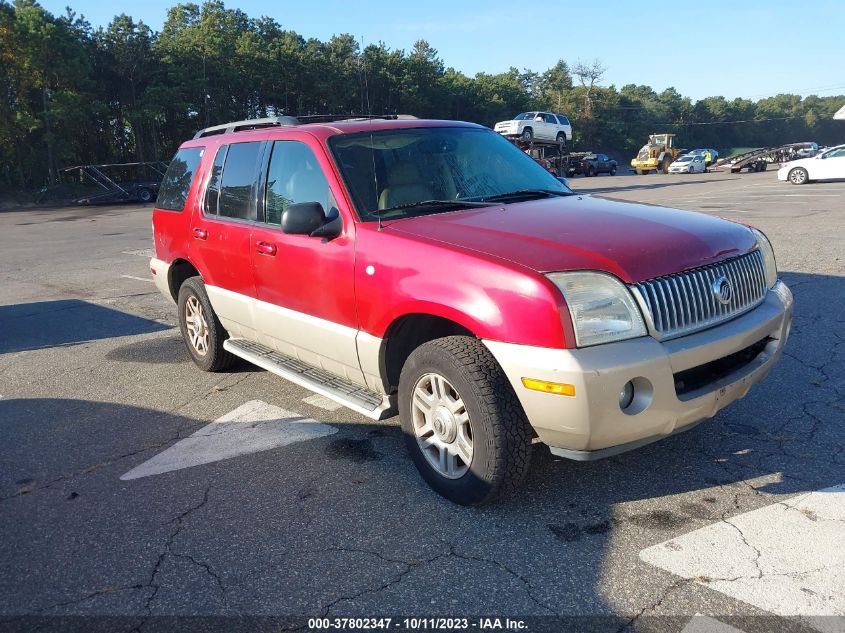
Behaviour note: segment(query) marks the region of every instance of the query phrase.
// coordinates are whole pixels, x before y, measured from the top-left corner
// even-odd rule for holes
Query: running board
[[[235,338],[224,341],[224,348],[232,354],[303,387],[328,398],[350,409],[375,420],[380,420],[397,414],[389,396],[379,394],[321,369],[315,368],[299,360],[281,353],[267,346],[243,338]]]

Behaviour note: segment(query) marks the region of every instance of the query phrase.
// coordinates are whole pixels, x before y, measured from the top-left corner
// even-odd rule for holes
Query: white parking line
[[[272,449],[337,433],[337,428],[296,414],[256,399],[246,403],[182,440],[121,476],[120,480],[131,480]]]
[[[302,402],[330,411],[334,411],[340,409],[342,405],[326,397],[319,394],[315,394],[302,399]]]
[[[155,255],[152,249],[147,248],[145,249],[137,249],[121,251],[122,254],[133,255],[139,256],[147,258],[151,258]]]
[[[806,625],[822,631],[845,631],[845,565],[845,484],[814,492],[807,493],[773,505],[733,517],[644,550],[639,554],[642,560],[680,576],[777,615],[799,618]],[[820,616],[841,616],[835,619]]]
[[[151,283],[155,283],[154,280],[146,278],[136,277],[138,276],[126,275],[125,274],[120,277],[125,278],[139,281]]]

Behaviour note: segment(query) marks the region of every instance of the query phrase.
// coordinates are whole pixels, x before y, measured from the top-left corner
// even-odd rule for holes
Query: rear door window
[[[262,142],[231,143],[226,154],[220,188],[218,211],[219,217],[247,220],[255,220],[255,207],[253,194]]]
[[[204,211],[206,215],[217,215],[220,189],[220,185],[223,167],[228,149],[228,145],[222,145],[218,150],[213,164],[208,186],[207,185],[204,207]]]
[[[195,148],[186,148],[178,150],[165,173],[158,195],[156,208],[175,211],[180,211],[184,209],[195,174],[200,163],[204,148],[199,147]]]

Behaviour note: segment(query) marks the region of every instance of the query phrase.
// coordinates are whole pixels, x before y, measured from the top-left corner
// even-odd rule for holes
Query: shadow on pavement
[[[686,185],[702,185],[729,180],[736,180],[736,178],[716,178],[705,180],[683,180],[683,175],[678,175],[678,180],[654,182],[650,183],[646,182],[618,187],[579,187],[573,190],[577,193],[592,194],[642,190],[660,189],[670,187],[676,187]],[[647,180],[650,176],[642,176],[639,178]]]
[[[22,304],[0,305],[0,354],[75,344],[95,340],[149,333],[170,329],[170,327],[152,320],[121,312],[107,307],[76,299],[70,299]]]
[[[331,616],[488,615],[534,617],[531,631],[640,630],[681,631],[695,611],[747,613],[711,590],[650,567],[637,558],[641,549],[778,500],[767,493],[794,494],[842,483],[845,440],[845,320],[845,277],[784,273],[796,296],[795,326],[780,366],[745,397],[694,429],[627,454],[589,464],[558,460],[541,445],[534,446],[532,473],[517,494],[488,507],[468,508],[453,505],[434,494],[416,473],[396,423],[333,423],[340,431],[333,436],[127,482],[118,477],[209,421],[123,404],[44,398],[0,400],[2,485],[0,524],[3,574],[0,614],[157,616],[162,615]],[[758,616],[737,624],[742,631],[790,630],[791,624]],[[652,616],[653,607],[678,596],[675,619]],[[303,406],[302,414],[320,419],[320,410]]]

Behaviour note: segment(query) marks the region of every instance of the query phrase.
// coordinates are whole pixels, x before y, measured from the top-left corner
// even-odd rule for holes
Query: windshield
[[[401,129],[338,135],[329,139],[329,145],[359,217],[365,221],[375,221],[381,210],[390,210],[389,218],[394,219],[478,205],[479,201],[514,192],[547,191],[551,196],[572,192],[530,157],[500,135],[486,129],[451,127],[430,127]],[[518,196],[506,201],[518,202]],[[441,203],[421,205],[427,202]]]
[[[515,116],[513,120],[532,120],[535,116],[538,113],[534,112],[524,112],[526,113],[521,113]]]
[[[694,158],[691,156],[681,156],[683,157],[679,157],[676,162],[688,162],[692,160]]]
[[[665,145],[666,143],[666,135],[653,135],[651,138],[651,143],[654,145]]]

